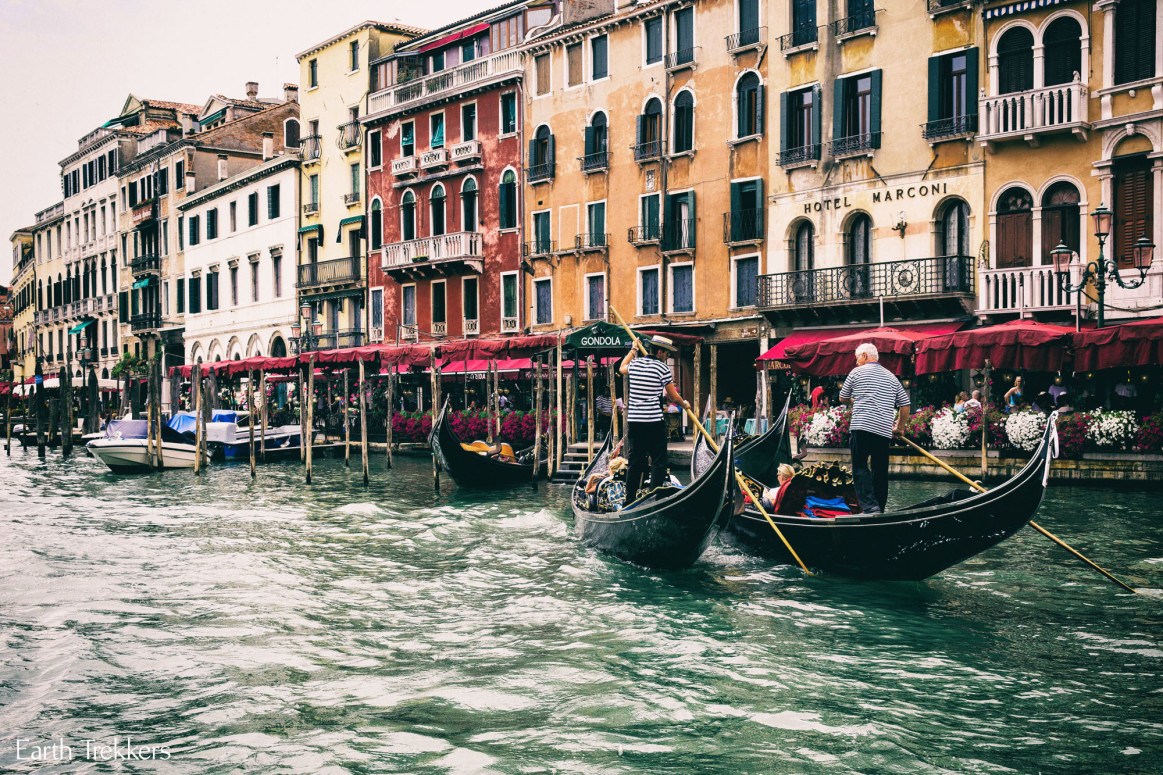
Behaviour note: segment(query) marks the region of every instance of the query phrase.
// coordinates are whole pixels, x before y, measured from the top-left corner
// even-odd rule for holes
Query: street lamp
[[[323,322],[313,317],[313,306],[308,302],[304,302],[299,309],[300,318],[290,326],[290,339],[295,354],[316,350],[322,333]]]
[[[1104,247],[1112,226],[1112,212],[1101,204],[1092,214],[1094,233],[1099,243],[1098,257],[1080,269],[1079,278],[1075,284],[1071,282],[1074,252],[1061,241],[1051,252],[1055,271],[1061,288],[1068,293],[1080,292],[1093,281],[1097,294],[1097,326],[1101,328],[1105,323],[1105,293],[1107,284],[1111,281],[1128,290],[1138,288],[1145,282],[1155,246],[1146,236],[1141,237],[1132,247],[1131,251],[1134,267],[1139,273],[1138,281],[1124,281],[1119,272],[1117,260],[1108,260],[1104,253]]]

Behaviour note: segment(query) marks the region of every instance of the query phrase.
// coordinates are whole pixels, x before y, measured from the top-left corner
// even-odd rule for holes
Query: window
[[[315,212],[319,210],[320,196],[320,182],[318,174],[313,174],[309,176],[308,197],[308,201],[311,211]]]
[[[476,135],[476,104],[472,103],[461,106],[461,139],[465,142],[475,139]]]
[[[967,133],[976,130],[977,106],[977,88],[978,49],[972,48],[967,50],[928,58],[928,122],[925,128],[925,136],[931,139]]]
[[[586,275],[586,320],[597,320],[604,319],[606,308],[606,278],[604,274]]]
[[[998,44],[999,82],[999,93],[1004,94],[1032,90],[1034,81],[1033,64],[1034,57],[1033,52],[1034,39],[1031,32],[1026,27],[1013,27],[1003,34]]]
[[[445,142],[444,123],[444,113],[435,113],[430,116],[430,142],[429,147],[433,149],[444,147]]]
[[[528,176],[530,181],[546,180],[554,177],[555,157],[555,140],[548,126],[543,124],[537,128],[533,138],[529,144]]]
[[[219,306],[218,272],[214,271],[209,271],[206,276],[206,311],[218,310]]]
[[[814,269],[814,226],[809,222],[805,221],[798,226],[794,233],[793,244],[793,258],[794,262],[793,271],[808,271]]]
[[[429,55],[428,59],[429,65],[429,73],[435,73],[443,71],[446,65],[445,60],[445,50],[438,50]]]
[[[690,191],[666,195],[663,222],[662,249],[666,251],[689,250],[695,247],[696,218],[695,213],[695,193]]]
[[[758,271],[759,261],[758,256],[751,256],[734,259],[734,307],[740,308],[756,306],[757,302]]]
[[[280,217],[280,185],[276,184],[267,187],[268,219],[273,220]]]
[[[517,128],[517,104],[515,92],[508,92],[501,95],[501,134],[512,134],[516,132]]]
[[[211,208],[206,211],[206,236],[207,240],[216,239],[218,235],[218,212],[217,208]]]
[[[1060,182],[1051,186],[1043,196],[1041,213],[1042,241],[1042,264],[1052,264],[1051,252],[1059,243],[1063,243],[1076,253],[1080,251],[1080,227],[1081,223],[1078,192],[1074,185],[1067,182]]]
[[[370,292],[370,327],[373,329],[383,329],[383,314],[384,310],[383,299],[384,292],[382,288],[373,288]]]
[[[1136,155],[1115,158],[1113,168],[1114,175],[1113,234],[1113,255],[1121,268],[1134,267],[1132,249],[1136,241],[1144,236],[1152,240],[1155,213],[1159,210],[1154,197],[1151,161],[1148,155]]]
[[[820,86],[811,87],[781,94],[781,150],[780,163],[787,165],[818,159],[820,155]]]
[[[846,235],[846,261],[849,266],[869,264],[871,260],[871,221],[868,215],[860,213],[852,217]]]
[[[401,310],[401,325],[413,327],[416,325],[416,285],[406,285],[401,288],[402,299]]]
[[[639,316],[645,316],[657,315],[659,311],[659,269],[655,267],[639,269]]]
[[[383,151],[382,146],[381,133],[378,129],[373,131],[369,131],[368,136],[369,168],[376,169],[382,167],[382,155]]]
[[[548,211],[537,212],[533,214],[533,254],[538,255],[546,254],[552,252],[552,244],[551,213]]]
[[[689,264],[671,265],[671,313],[685,313],[694,312],[694,284],[693,265]]]
[[[469,177],[464,180],[461,190],[461,230],[467,232],[475,232],[478,227],[478,188],[475,179]]]
[[[248,226],[253,226],[257,225],[259,216],[259,194],[253,191],[248,197]]]
[[[997,235],[997,268],[1025,267],[1032,265],[1033,240],[1032,233],[1032,216],[1033,200],[1029,193],[1023,189],[1015,187],[1004,192],[999,201],[996,223]]]
[[[231,266],[229,270],[231,301],[231,306],[238,306],[239,302],[238,271],[238,266]]]
[[[733,242],[755,241],[763,238],[764,213],[763,202],[763,181],[759,179],[731,183],[730,202],[731,206],[728,241]]]
[[[549,54],[542,54],[535,57],[534,61],[535,69],[535,94],[539,96],[544,95],[549,93],[551,89],[551,81],[550,58]]]
[[[640,197],[639,225],[641,230],[641,239],[646,240],[659,240],[661,232],[660,205],[660,194],[649,194]]]
[[[572,87],[579,85],[584,81],[583,56],[583,51],[581,42],[566,46],[567,80],[567,85]]]
[[[833,152],[837,155],[867,151],[880,147],[880,114],[881,71],[876,71],[837,80],[835,88],[836,106],[834,117]]]
[[[431,283],[431,316],[434,329],[437,324],[445,324],[447,321],[446,308],[446,282],[442,281],[438,282],[435,281]]]
[[[237,201],[233,201],[228,204],[229,223],[231,234],[237,231]]]
[[[349,42],[349,71],[353,72],[360,70],[360,59],[359,55],[360,45],[358,40]]]
[[[185,278],[176,278],[176,310],[177,314],[184,314],[186,306],[186,282]]]
[[[694,9],[691,5],[676,10],[673,14],[675,35],[674,52],[672,56],[674,65],[683,65],[693,62],[695,54],[694,39]]]
[[[792,0],[791,47],[803,46],[817,41],[818,37],[816,17],[816,8],[817,0]]]
[[[416,201],[415,194],[411,191],[406,191],[401,198],[400,212],[401,222],[401,233],[404,241],[410,241],[416,239]]]
[[[763,88],[760,83],[758,75],[752,72],[747,72],[738,80],[736,87],[736,105],[737,113],[736,136],[740,138],[763,134]]]
[[[491,46],[493,52],[499,52],[507,48],[517,46],[524,34],[524,14],[519,14],[494,23],[491,28]]]
[[[551,5],[537,5],[529,8],[526,12],[526,28],[531,30],[539,26],[546,24],[553,19],[554,9]]]
[[[464,319],[474,321],[478,320],[478,280],[474,277],[465,277],[462,281],[462,306]]]
[[[585,154],[582,161],[583,171],[588,171],[607,168],[608,162],[608,127],[606,113],[598,112],[593,117],[589,126],[585,127],[584,138],[584,150]]]
[[[644,36],[645,58],[647,66],[661,61],[663,57],[662,40],[662,20],[660,16],[647,20],[644,24]]]
[[[553,320],[552,299],[552,281],[550,277],[534,280],[534,305],[535,323],[539,325],[551,324]]]
[[[945,205],[940,214],[938,225],[940,230],[938,234],[938,245],[939,255],[946,256],[970,256],[969,229],[968,221],[969,213],[968,204],[962,200],[958,199],[952,201]]]
[[[317,59],[311,59],[308,63],[308,88],[315,88],[319,86],[318,77],[318,63]]]
[[[369,215],[369,246],[371,250],[378,250],[382,248],[383,244],[383,234],[382,203],[377,197],[371,204]]]
[[[189,312],[195,314],[200,313],[202,308],[201,293],[201,277],[195,276],[190,278],[188,287],[189,295]]]
[[[164,196],[168,194],[169,190],[169,181],[168,177],[169,169],[163,168],[156,173],[156,180],[157,196]]]
[[[674,105],[674,129],[673,150],[675,154],[694,151],[694,98],[690,91],[683,90],[676,98]]]
[[[506,318],[517,318],[518,314],[517,293],[517,286],[518,278],[516,273],[510,273],[502,274],[501,279],[502,303],[502,316]]]
[[[446,230],[446,198],[444,186],[440,184],[436,184],[431,190],[430,197],[430,210],[431,236],[439,236],[445,234]]]
[[[476,46],[476,41],[471,39],[463,42],[460,49],[461,57],[461,62],[466,63],[472,61],[477,57]]]
[[[609,75],[608,66],[608,38],[605,34],[591,38],[591,76],[592,80],[598,80],[605,78]]]
[[[1062,16],[1052,21],[1044,34],[1044,85],[1048,86],[1069,83],[1074,80],[1075,73],[1081,74],[1082,67],[1081,50],[1081,30],[1077,20],[1068,16]]]
[[[190,216],[188,219],[189,234],[188,235],[188,243],[191,247],[199,244],[201,239],[200,220],[200,216]]]
[[[360,201],[362,172],[359,162],[350,164],[350,183],[351,189],[350,200],[352,203]]]
[[[281,268],[282,262],[282,258],[281,254],[272,255],[272,271],[274,294],[274,298],[281,298],[283,294],[282,287],[282,273]]]
[[[251,301],[258,302],[260,295],[260,268],[257,254],[249,262],[250,269]]]
[[[586,247],[606,247],[608,242],[606,230],[606,202],[593,202],[587,205],[587,238]]]
[[[1122,84],[1150,78],[1156,75],[1155,64],[1157,0],[1121,0],[1115,8],[1114,73],[1114,84]]]
[[[499,229],[512,229],[517,227],[517,204],[516,175],[513,170],[507,170],[503,173],[499,189]]]
[[[301,140],[300,131],[300,125],[298,121],[294,119],[288,119],[284,124],[284,146],[288,148],[296,148],[300,147]]]
[[[635,150],[635,160],[643,160],[656,158],[662,154],[662,104],[657,98],[651,98],[646,104],[642,115],[637,118],[637,128]]]

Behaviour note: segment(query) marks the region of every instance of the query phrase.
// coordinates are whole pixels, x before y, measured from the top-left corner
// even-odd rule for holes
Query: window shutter
[[[535,153],[536,149],[536,140],[530,140],[528,144],[528,165],[531,169],[536,163],[536,157]]]
[[[547,141],[546,163],[551,171],[552,171],[555,165],[555,135],[550,134]]]
[[[839,79],[835,81],[834,90],[833,121],[833,140],[837,140],[844,137],[844,109],[845,79]]]
[[[742,226],[744,219],[742,211],[741,196],[741,188],[743,184],[732,182],[730,186],[730,239],[733,241],[738,241],[744,233]]]
[[[966,50],[966,65],[967,69],[966,84],[966,112],[970,115],[978,115],[978,101],[979,83],[978,78],[979,50],[976,46]]]
[[[928,60],[928,121],[933,122],[943,118],[941,106],[941,90],[944,85],[941,80],[941,75],[943,56],[931,56]]]
[[[821,142],[822,120],[822,87],[817,85],[813,87],[812,119],[811,123],[812,135],[809,143],[818,149]]]
[[[787,151],[789,146],[789,116],[790,94],[787,92],[780,92],[780,147],[781,151]]]
[[[756,89],[755,97],[756,103],[755,134],[765,134],[764,119],[764,104],[765,88],[761,83]]]
[[[692,191],[685,194],[686,199],[689,204],[689,223],[687,227],[687,232],[689,240],[687,246],[693,247],[695,243],[696,227],[697,222],[696,209],[695,192]]]
[[[121,291],[119,294],[119,323],[129,323],[128,296],[128,291]]]
[[[877,69],[871,73],[871,123],[872,143],[874,148],[880,148],[882,77],[882,70]]]
[[[594,128],[591,126],[586,126],[584,130],[584,154],[588,156],[595,152],[594,133]]]

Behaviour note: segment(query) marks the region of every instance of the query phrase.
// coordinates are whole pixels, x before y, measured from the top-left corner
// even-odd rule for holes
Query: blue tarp
[[[194,413],[182,411],[175,414],[167,424],[172,429],[180,433],[189,432],[193,433],[195,429],[196,418]],[[218,422],[237,423],[237,412],[230,410],[212,410],[211,422]]]

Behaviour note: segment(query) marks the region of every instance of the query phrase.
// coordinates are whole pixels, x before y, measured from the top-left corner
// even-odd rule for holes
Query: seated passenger
[[[790,464],[781,464],[777,470],[778,488],[769,488],[764,491],[761,498],[761,504],[768,513],[777,513],[783,496],[795,474],[795,470]]]

